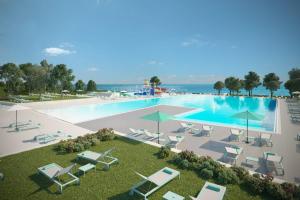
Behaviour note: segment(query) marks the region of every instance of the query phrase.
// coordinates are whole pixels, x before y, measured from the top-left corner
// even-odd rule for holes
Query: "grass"
[[[76,153],[66,154],[58,154],[53,150],[53,146],[45,147],[1,158],[0,169],[5,175],[4,181],[0,181],[0,196],[2,200],[10,200],[27,199],[25,200],[41,199],[45,200],[52,199],[76,199],[81,200],[85,199],[94,200],[104,199],[113,200],[136,200],[143,199],[139,196],[129,196],[129,191],[132,186],[142,180],[132,171],[134,170],[144,175],[148,176],[166,166],[173,168],[180,171],[181,175],[180,179],[175,179],[150,196],[149,200],[162,199],[163,194],[168,191],[172,191],[184,196],[189,200],[188,195],[196,196],[206,181],[202,179],[194,172],[186,170],[181,170],[170,163],[168,159],[158,159],[156,155],[158,148],[124,138],[119,138],[112,141],[102,142],[97,146],[91,148],[90,150],[99,152],[106,150],[112,147],[117,147],[112,156],[119,158],[119,164],[111,166],[109,171],[102,170],[101,165],[97,165],[97,171],[91,170],[84,176],[77,174],[80,178],[80,185],[72,185],[64,189],[63,194],[58,193],[57,185],[54,185],[41,175],[36,174],[37,168],[53,162],[65,167],[75,162]],[[257,200],[265,199],[265,198],[248,193],[245,188],[235,185],[226,185],[227,189],[224,200],[244,200],[248,199]],[[86,163],[80,162],[75,168],[74,173],[78,171],[79,166]]]

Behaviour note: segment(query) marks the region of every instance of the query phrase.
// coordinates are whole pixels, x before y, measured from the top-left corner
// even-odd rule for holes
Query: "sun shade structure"
[[[173,119],[175,118],[171,115],[158,111],[156,112],[155,112],[151,114],[143,116],[142,119],[153,121],[157,122],[157,133],[159,136],[160,131],[159,132],[160,127],[160,123],[163,122],[168,121]],[[158,138],[158,144],[159,142],[159,137]]]
[[[18,122],[17,124],[18,120],[18,111],[21,110],[27,110],[31,108],[23,106],[16,104],[7,109],[7,111],[11,111],[16,112],[16,130],[18,130]]]
[[[248,136],[248,124],[249,120],[260,121],[264,119],[264,116],[254,113],[250,112],[248,110],[246,111],[234,114],[232,117],[235,118],[242,119],[246,119],[247,123],[247,132],[246,143],[249,143]]]

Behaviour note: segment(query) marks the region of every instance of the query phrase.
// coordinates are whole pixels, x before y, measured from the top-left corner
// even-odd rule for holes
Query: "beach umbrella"
[[[154,112],[154,113],[143,116],[142,119],[153,121],[157,122],[157,128],[158,140],[158,144],[159,142],[159,135],[160,123],[163,122],[170,120],[172,120],[174,117],[171,115],[158,111],[156,112]]]
[[[248,121],[251,120],[260,121],[265,117],[263,116],[255,113],[249,112],[248,110],[246,111],[234,114],[232,117],[240,119],[246,119],[247,123],[246,122],[247,126],[247,134],[246,143],[249,143],[248,136]]]
[[[18,111],[22,110],[26,110],[31,108],[23,106],[16,104],[7,109],[7,111],[12,111],[16,112],[16,131],[18,128],[18,123],[17,125],[18,121]]]

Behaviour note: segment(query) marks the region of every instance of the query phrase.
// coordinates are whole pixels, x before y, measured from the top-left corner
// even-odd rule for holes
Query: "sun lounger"
[[[202,128],[202,135],[210,136],[211,135],[213,130],[213,126],[203,125]]]
[[[135,193],[139,194],[144,197],[144,200],[147,200],[147,197],[153,193],[172,180],[178,176],[179,176],[180,179],[180,172],[170,168],[166,167],[156,172],[150,176],[148,177],[144,176],[141,174],[137,172],[134,172],[138,175],[143,179],[142,181],[135,185],[131,188],[130,195],[132,195]],[[151,191],[139,191],[140,187],[147,183],[147,182],[154,185],[155,186],[150,188],[150,190]]]
[[[134,135],[136,137],[141,135],[144,134],[145,129],[137,129],[129,128],[130,132],[131,130],[132,135]]]
[[[40,134],[42,135],[38,135],[34,137],[34,140],[40,143],[41,144],[45,144],[56,140],[59,136],[58,134]]]
[[[230,140],[235,140],[240,141],[240,138],[244,135],[244,131],[242,130],[234,129],[230,129],[231,135],[230,136]]]
[[[234,161],[234,164],[236,164],[236,162],[238,159],[239,155],[243,152],[243,148],[236,146],[234,147],[225,147],[224,159],[229,159]]]
[[[111,165],[118,162],[118,159],[116,158],[111,156],[111,152],[115,149],[112,148],[102,153],[99,153],[91,151],[85,151],[81,153],[77,154],[77,158],[85,159],[91,161],[95,163],[100,163],[105,165],[105,169],[109,169],[110,165]]]
[[[271,147],[273,146],[272,139],[271,141],[272,136],[271,134],[263,133],[261,133],[259,138],[260,146],[263,146],[264,144],[268,146],[272,146]]]
[[[37,124],[31,124],[24,126],[19,127],[19,126],[15,129],[18,131],[24,131],[29,130],[36,129],[40,128],[41,125],[39,123]]]
[[[206,182],[204,186],[202,188],[200,192],[196,198],[195,198],[191,196],[189,197],[193,200],[222,200],[226,191],[226,187],[215,184],[214,183]]]
[[[63,168],[57,164],[56,163],[52,163],[45,166],[38,168],[38,174],[42,174],[55,183],[59,186],[59,191],[62,193],[64,187],[70,184],[76,182],[77,184],[81,183],[79,181],[79,178],[72,174],[71,171],[75,164],[68,166],[70,167]],[[61,182],[59,178],[60,176],[65,175],[65,174],[72,178],[71,179],[71,180],[67,182]]]
[[[29,100],[22,99],[24,98],[10,96],[9,99],[14,102],[17,103],[27,103],[31,101]]]
[[[4,128],[16,128],[17,125],[18,127],[30,125],[32,122],[30,119],[29,121],[25,122],[26,121],[20,122],[19,122],[16,124],[15,122],[8,125],[10,126]]]
[[[173,146],[173,147],[177,148],[177,145],[181,142],[183,141],[184,137],[185,136],[168,136],[168,138],[170,142],[168,145],[169,146]]]
[[[181,127],[176,131],[179,132],[183,132],[191,130],[194,126],[192,123],[186,123],[182,122],[180,123]]]
[[[278,174],[279,169],[281,171],[281,175],[284,175],[284,170],[282,162],[283,162],[283,157],[278,155],[278,154],[271,152],[264,152],[263,157],[266,163],[267,168],[269,172],[277,171],[276,172],[278,176],[279,172]]]
[[[144,132],[147,137],[151,140],[157,139],[158,138],[164,135],[164,133],[161,133],[157,134],[159,133],[154,133],[150,132],[147,130],[144,131]]]

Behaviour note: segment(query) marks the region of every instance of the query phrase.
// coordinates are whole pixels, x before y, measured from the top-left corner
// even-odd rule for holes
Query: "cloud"
[[[60,44],[59,47],[62,48],[74,48],[72,47],[76,46],[71,43],[67,42],[64,42]]]
[[[44,51],[45,54],[49,56],[54,56],[67,55],[76,53],[76,51],[66,49],[55,47],[48,47],[50,48],[45,48]]]
[[[94,72],[98,71],[98,68],[94,67],[91,67],[89,68],[88,69],[89,72]]]
[[[201,35],[200,34],[196,34],[192,37],[188,38],[181,43],[181,46],[184,47],[193,47],[191,46],[198,47],[204,47],[202,46],[215,47],[216,45],[216,44],[210,41],[203,39]]]
[[[162,65],[165,63],[157,60],[151,60],[147,62],[147,64],[152,65]]]

